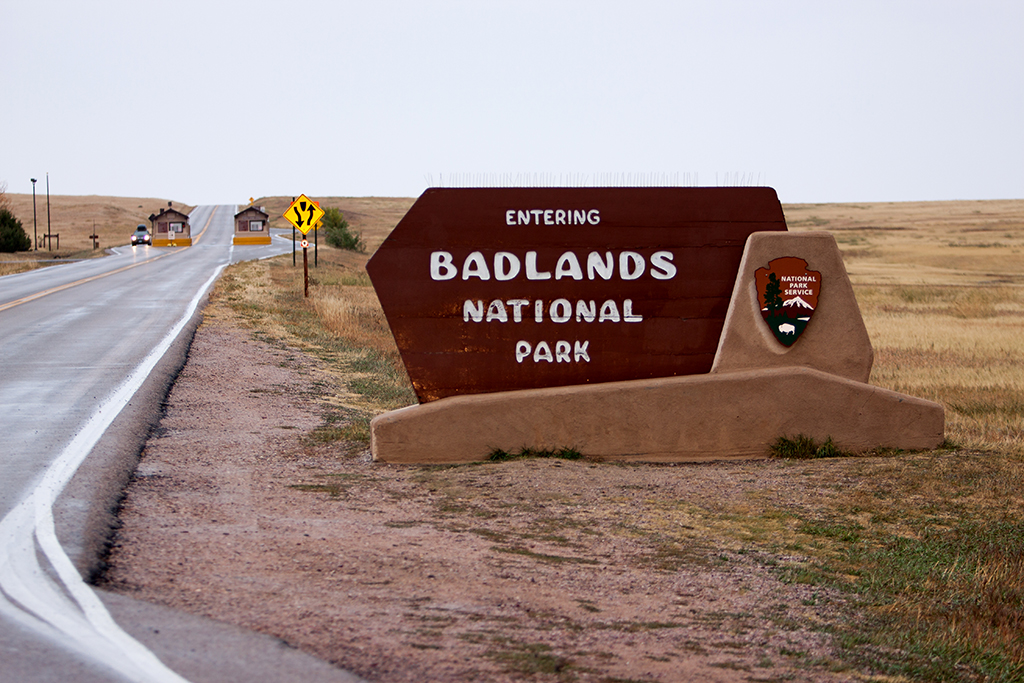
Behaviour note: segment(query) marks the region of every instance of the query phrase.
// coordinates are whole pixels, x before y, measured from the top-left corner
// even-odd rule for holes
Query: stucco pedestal
[[[388,462],[455,463],[486,459],[493,450],[517,451],[525,447],[556,450],[565,446],[605,460],[662,462],[764,457],[777,437],[805,435],[823,443],[830,436],[839,448],[856,452],[883,446],[912,450],[935,447],[943,441],[944,411],[938,404],[799,366],[761,370],[453,397],[380,415],[371,422],[373,458]]]

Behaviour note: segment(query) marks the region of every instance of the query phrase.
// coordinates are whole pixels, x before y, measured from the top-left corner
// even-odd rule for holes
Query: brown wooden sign
[[[421,196],[366,265],[420,402],[454,395],[705,373],[711,368],[746,238],[754,231],[786,231],[782,208],[772,188],[531,188],[429,189]]]

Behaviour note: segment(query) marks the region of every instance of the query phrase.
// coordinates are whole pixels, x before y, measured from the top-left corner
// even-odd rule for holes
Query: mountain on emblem
[[[762,316],[778,341],[786,347],[792,346],[805,330],[817,306],[821,285],[821,273],[807,269],[807,261],[796,257],[783,257],[771,261],[767,267],[760,268],[755,271],[755,279]]]
[[[798,296],[791,299],[784,300],[782,304],[783,307],[791,307],[804,308],[814,310],[813,306],[812,306],[802,299],[802,298]]]

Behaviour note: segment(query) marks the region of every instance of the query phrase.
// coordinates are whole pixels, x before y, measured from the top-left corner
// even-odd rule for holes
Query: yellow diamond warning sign
[[[303,194],[292,203],[283,215],[290,222],[304,235],[305,235],[319,223],[325,213],[318,205]]]

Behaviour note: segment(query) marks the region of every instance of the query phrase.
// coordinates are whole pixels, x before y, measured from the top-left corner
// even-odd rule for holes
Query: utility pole
[[[34,251],[38,250],[37,225],[36,202],[36,185],[37,179],[31,178],[33,197],[33,222],[34,226],[33,247]]]
[[[51,232],[50,221],[50,204],[49,189],[48,172],[46,173],[47,191],[47,233],[48,251],[52,251],[52,240],[50,237]]]

